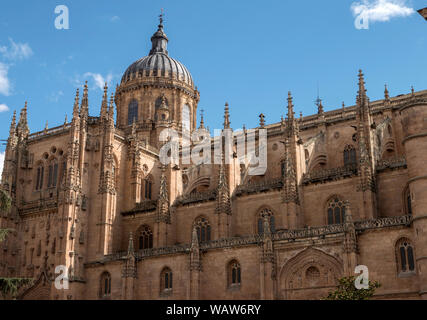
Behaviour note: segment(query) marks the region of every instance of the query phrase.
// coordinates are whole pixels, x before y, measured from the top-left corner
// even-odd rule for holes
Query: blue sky
[[[169,54],[185,64],[190,71],[201,94],[199,108],[205,109],[205,122],[211,129],[222,127],[224,102],[229,101],[233,128],[257,126],[259,112],[265,113],[267,123],[277,122],[285,111],[287,92],[292,90],[296,112],[306,115],[317,112],[314,104],[318,85],[326,110],[339,108],[343,100],[348,105],[354,104],[357,88],[357,72],[360,67],[365,73],[369,98],[374,100],[383,98],[384,83],[388,83],[391,96],[409,92],[412,84],[418,90],[427,89],[427,79],[421,70],[427,70],[427,22],[412,10],[427,6],[424,0],[366,0],[361,2],[344,0],[304,1],[265,0],[261,1],[222,0],[100,1],[96,0],[86,1],[38,1],[16,0],[0,3],[0,139],[6,139],[13,110],[19,111],[28,99],[29,126],[32,132],[42,130],[47,120],[50,127],[62,124],[66,113],[71,118],[73,100],[76,88],[89,80],[90,115],[98,115],[102,96],[100,81],[109,80],[110,89],[115,88],[127,66],[141,57],[147,55],[151,45],[150,38],[156,29],[160,8],[165,8],[165,31],[169,38]],[[57,5],[65,5],[69,8],[70,30],[57,30],[54,26],[56,15],[53,11]],[[354,12],[368,12],[370,19],[369,29],[356,30]]]

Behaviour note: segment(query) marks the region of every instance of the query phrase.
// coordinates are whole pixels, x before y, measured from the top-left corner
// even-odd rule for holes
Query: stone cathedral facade
[[[164,166],[159,162],[160,134],[164,129],[187,130],[205,129],[203,120],[196,122],[199,93],[187,68],[168,54],[168,40],[161,22],[151,39],[152,48],[148,55],[129,66],[111,98],[106,86],[99,116],[89,116],[88,84],[76,94],[71,122],[31,134],[27,122],[27,103],[17,119],[13,115],[6,151],[1,183],[13,200],[11,211],[0,213],[0,228],[15,229],[0,245],[0,276],[34,278],[34,283],[20,292],[20,299],[319,299],[335,288],[338,278],[354,274],[356,265],[368,266],[370,280],[377,280],[382,284],[375,297],[379,299],[427,299],[427,90],[390,97],[386,86],[383,100],[369,101],[363,73],[359,72],[356,105],[325,112],[319,100],[317,114],[296,117],[290,92],[284,110],[288,115],[276,123],[266,124],[261,113],[259,129],[267,129],[267,171],[262,175],[248,175],[249,166],[233,153],[231,161],[218,164],[177,164]],[[68,267],[69,290],[55,288],[55,267]],[[232,127],[227,104],[224,113],[224,130]]]

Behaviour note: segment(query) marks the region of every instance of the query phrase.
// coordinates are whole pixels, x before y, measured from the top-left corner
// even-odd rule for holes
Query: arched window
[[[138,121],[138,102],[135,100],[133,100],[129,103],[128,108],[128,125],[134,124],[132,123]]]
[[[151,201],[152,197],[153,181],[151,176],[148,176],[148,177],[144,179],[144,198]]]
[[[344,166],[353,166],[357,164],[356,155],[356,151],[353,145],[347,145],[344,150]]]
[[[43,164],[39,164],[38,169],[37,167],[36,179],[36,183],[35,190],[41,190],[43,187],[44,169],[44,168]]]
[[[137,233],[138,237],[138,241],[139,247],[140,250],[147,249],[149,249],[153,247],[153,235],[152,231],[150,227],[146,225],[144,225],[140,227]]]
[[[108,273],[110,272],[103,272],[100,279],[100,297],[103,298],[109,298],[111,295],[111,275]]]
[[[240,264],[237,260],[233,260],[229,263],[228,268],[228,285],[231,286],[239,286],[241,283],[241,268]]]
[[[259,214],[258,215],[257,224],[258,234],[260,234],[260,235],[264,233],[264,218],[265,216],[269,217],[270,229],[273,234],[275,231],[275,221],[274,216],[271,210],[270,210],[266,208],[262,210],[261,210]]]
[[[400,273],[411,273],[415,271],[415,263],[414,250],[412,245],[409,239],[405,238],[401,238],[396,244],[396,256],[398,271]]]
[[[328,202],[327,209],[328,225],[335,224],[340,224],[344,222],[345,211],[345,207],[344,202],[343,200],[336,196],[335,196]]]
[[[160,282],[161,282],[160,287],[161,293],[170,293],[173,287],[173,274],[170,268],[166,267],[161,271]]]
[[[204,242],[212,240],[211,239],[211,227],[207,219],[203,217],[200,217],[196,219],[194,224],[197,230],[198,238],[200,242]]]
[[[52,160],[48,168],[48,188],[52,188],[57,186],[58,176],[58,164],[56,160]]]
[[[182,128],[188,131],[190,131],[191,125],[190,108],[187,104],[183,106],[182,113]]]

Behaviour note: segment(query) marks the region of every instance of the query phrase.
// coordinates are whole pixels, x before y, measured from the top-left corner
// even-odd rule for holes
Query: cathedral
[[[206,131],[203,116],[197,123],[197,111],[200,94],[190,73],[184,65],[170,56],[167,47],[168,42],[162,19],[151,39],[152,47],[149,54],[129,66],[111,97],[106,84],[98,116],[90,116],[88,84],[76,92],[71,120],[59,126],[30,133],[27,120],[27,102],[17,118],[12,116],[0,186],[10,194],[12,206],[8,212],[0,212],[0,228],[14,229],[0,245],[0,276],[33,278],[33,282],[20,290],[18,299],[52,300],[141,299],[231,299],[322,299],[335,289],[339,278],[355,275],[355,266],[366,266],[369,271],[369,280],[381,282],[374,299],[427,299],[427,90],[391,97],[386,86],[383,100],[369,101],[364,74],[359,70],[355,104],[326,112],[318,99],[316,114],[295,116],[292,94],[288,94],[284,109],[286,117],[267,125],[262,114],[256,132],[266,131],[267,168],[263,174],[253,175],[249,173],[252,164],[238,155],[233,142],[230,160],[212,164],[179,162],[166,165],[159,160],[165,142],[159,137],[166,128],[180,133]],[[228,103],[224,110],[224,130],[232,130]],[[65,275],[59,286],[57,278]]]

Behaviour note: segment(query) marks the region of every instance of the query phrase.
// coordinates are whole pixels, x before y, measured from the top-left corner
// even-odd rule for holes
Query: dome
[[[193,81],[190,73],[184,65],[178,61],[172,58],[168,55],[167,46],[168,39],[163,30],[162,17],[158,29],[151,38],[152,44],[152,48],[150,51],[149,55],[138,60],[128,67],[123,76],[121,82],[124,83],[134,78],[155,77],[181,81],[193,88]]]
[[[154,54],[144,57],[130,65],[122,77],[122,83],[127,81],[135,77],[158,77],[172,79],[184,82],[193,88],[193,81],[190,73],[183,64],[164,53],[154,53]]]

